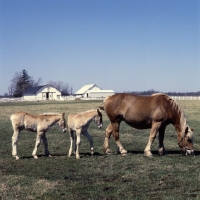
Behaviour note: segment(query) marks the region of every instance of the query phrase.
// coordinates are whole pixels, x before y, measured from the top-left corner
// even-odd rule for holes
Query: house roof
[[[31,87],[26,89],[23,93],[23,95],[31,95],[36,94],[38,90],[39,90],[43,87],[45,86],[43,85],[44,86]]]
[[[41,88],[46,87],[51,87],[56,88],[54,86],[50,85],[41,85],[43,86],[31,87],[26,89],[23,93],[23,95],[35,95]]]
[[[78,95],[83,94],[95,86],[97,85],[93,84],[89,84],[84,86],[76,92],[75,95]]]

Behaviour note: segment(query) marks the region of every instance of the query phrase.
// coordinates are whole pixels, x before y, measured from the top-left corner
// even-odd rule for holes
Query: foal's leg
[[[37,155],[36,154],[36,153],[41,141],[41,139],[43,132],[38,132],[37,135],[36,140],[35,147],[32,153],[32,156],[36,159],[38,159]]]
[[[93,139],[92,138],[87,131],[87,130],[83,133],[82,134],[86,137],[87,137],[88,140],[90,144],[91,154],[92,156],[94,153]]]
[[[81,129],[77,129],[76,132],[76,159],[80,159],[79,150],[80,143],[80,139]]]
[[[165,153],[164,143],[164,139],[165,127],[163,127],[159,129],[159,146],[158,153],[161,155],[165,155],[166,151]]]
[[[160,126],[160,124],[156,123],[155,122],[152,126],[150,133],[149,139],[146,147],[144,151],[144,155],[148,157],[152,157],[151,148],[151,146],[156,136],[158,130]]]
[[[16,158],[17,161],[19,158],[17,154],[17,145],[18,137],[20,132],[19,129],[16,128],[15,130],[14,128],[14,132],[12,138],[12,156]]]
[[[44,133],[41,138],[42,138],[43,143],[44,145],[44,149],[45,155],[51,157],[51,156],[48,149],[48,142],[46,137],[46,133]]]
[[[70,142],[70,147],[68,155],[69,158],[72,154],[72,152],[74,140],[74,135],[72,130],[69,130]]]

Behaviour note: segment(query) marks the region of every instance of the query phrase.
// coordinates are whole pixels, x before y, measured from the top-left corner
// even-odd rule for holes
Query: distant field
[[[80,155],[82,159],[76,160],[74,156],[67,158],[69,147],[69,138],[68,133],[61,132],[58,127],[54,126],[47,132],[47,136],[49,144],[49,149],[53,157],[49,158],[44,156],[43,145],[42,143],[38,150],[39,159],[35,160],[31,155],[35,144],[36,133],[25,131],[21,132],[18,143],[18,153],[20,160],[15,160],[11,154],[11,138],[13,132],[9,118],[12,113],[19,111],[25,111],[35,114],[39,114],[45,112],[66,112],[66,117],[69,113],[83,111],[99,107],[102,103],[101,101],[73,101],[57,102],[53,101],[45,102],[29,102],[7,103],[0,103],[0,200],[27,199],[46,199],[50,200],[61,199],[89,199],[93,200],[98,199],[145,199],[173,199],[177,200],[190,199],[200,199],[200,101],[177,101],[182,108],[186,116],[187,121],[190,127],[194,128],[195,139],[194,143],[196,156],[182,156],[179,148],[177,144],[177,137],[173,126],[169,125],[166,130],[165,139],[165,147],[168,152],[164,157],[157,154],[158,141],[156,139],[152,147],[154,158],[148,158],[143,155],[143,151],[146,145],[150,130],[136,130],[122,123],[120,129],[120,139],[124,147],[128,152],[127,156],[118,155],[115,141],[111,137],[110,148],[113,151],[111,155],[105,155],[102,150],[104,140],[105,130],[109,122],[107,116],[103,113],[104,124],[103,129],[98,129],[92,122],[88,132],[93,136],[95,151],[95,156],[90,156],[89,144],[85,137],[81,137]]]

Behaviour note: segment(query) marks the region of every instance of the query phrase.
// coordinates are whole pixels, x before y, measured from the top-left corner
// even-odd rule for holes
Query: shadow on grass
[[[167,151],[165,155],[176,154],[182,154],[181,151]],[[144,151],[128,151],[128,153],[135,154],[144,154]],[[200,155],[200,151],[195,151],[194,154],[195,156]],[[158,151],[151,151],[153,155],[157,155],[156,154],[158,155]]]
[[[119,154],[114,152],[110,154],[106,154],[97,152],[94,152],[94,155],[90,155],[92,154],[89,152],[85,153],[80,153],[80,156],[83,157],[90,157],[94,156],[98,157],[105,156],[118,156]],[[45,155],[38,155],[38,158],[44,157],[48,158],[57,157],[68,157],[68,154],[51,154],[51,157],[49,157]],[[180,154],[180,155],[182,154],[181,151],[167,151],[165,155]],[[138,151],[132,150],[134,151],[128,151],[128,154],[139,154],[143,155],[144,153],[144,151]],[[21,157],[19,158],[21,159],[34,159],[33,156],[23,156]],[[194,156],[196,156],[200,155],[200,151],[195,151]],[[152,151],[153,156],[154,155],[158,155],[158,151]],[[71,155],[74,156],[76,155]]]

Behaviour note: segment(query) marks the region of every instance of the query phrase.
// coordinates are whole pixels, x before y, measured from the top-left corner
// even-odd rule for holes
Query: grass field
[[[101,199],[106,200],[117,199],[172,199],[176,200],[191,199],[200,199],[200,101],[178,101],[184,112],[190,127],[194,128],[195,139],[194,143],[195,147],[195,156],[182,156],[179,148],[177,144],[177,137],[173,126],[169,125],[166,130],[165,139],[165,147],[168,152],[164,157],[157,154],[158,141],[156,139],[152,147],[153,154],[153,158],[148,158],[143,155],[143,151],[146,145],[150,130],[136,130],[122,123],[120,129],[120,139],[124,147],[128,152],[127,156],[118,155],[115,141],[111,137],[110,148],[112,151],[112,155],[105,155],[102,150],[104,138],[105,130],[109,122],[107,116],[103,114],[104,125],[102,129],[98,129],[92,122],[88,132],[93,136],[95,151],[95,156],[90,156],[89,144],[85,137],[81,137],[80,155],[82,159],[76,160],[74,155],[70,158],[67,157],[69,146],[69,135],[60,131],[58,127],[54,126],[47,133],[50,153],[54,156],[50,158],[44,156],[43,145],[42,143],[38,150],[39,159],[35,160],[31,155],[35,144],[36,133],[25,131],[21,132],[18,143],[18,154],[21,160],[15,160],[11,154],[11,138],[13,132],[9,118],[11,114],[17,111],[24,111],[36,114],[47,112],[65,112],[66,116],[72,112],[78,112],[96,108],[101,105],[101,101],[81,101],[53,102],[4,103],[0,103],[0,200],[44,199],[48,200],[67,199],[85,199],[90,200]]]

